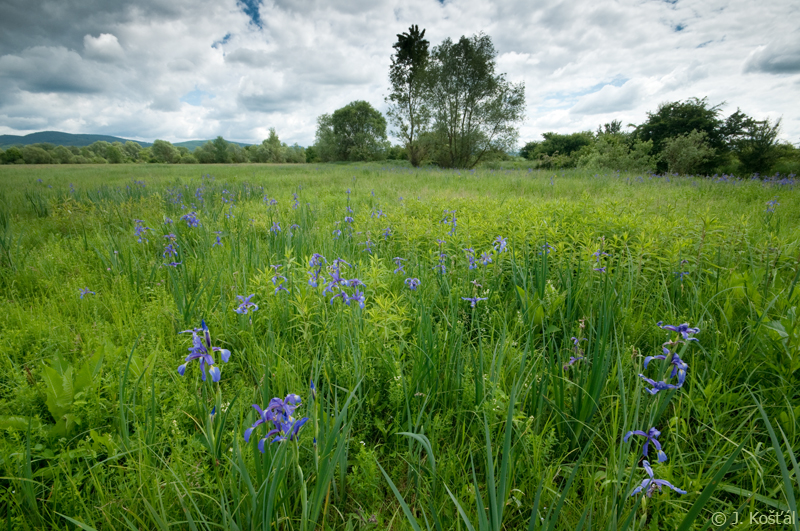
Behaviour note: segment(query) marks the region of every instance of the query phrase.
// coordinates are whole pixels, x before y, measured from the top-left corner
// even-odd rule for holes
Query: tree
[[[337,144],[334,132],[332,118],[331,114],[323,114],[317,118],[317,128],[315,136],[315,149],[318,160],[322,162],[331,162],[337,160]]]
[[[716,150],[707,143],[707,133],[703,131],[693,130],[687,134],[678,135],[664,141],[663,145],[662,156],[668,167],[669,173],[686,174],[698,173],[703,168],[705,163],[713,158]]]
[[[456,44],[448,38],[440,45],[434,48],[426,77],[427,81],[426,101],[432,112],[434,123],[432,129],[435,152],[433,156],[434,160],[444,167],[473,167],[489,153],[495,151],[508,151],[514,148],[517,138],[516,124],[522,120],[525,106],[524,83],[512,84],[505,79],[505,74],[495,74],[495,60],[497,53],[489,36],[482,33],[469,38],[463,36]]]
[[[22,155],[26,164],[49,164],[53,162],[50,154],[42,148],[34,145],[23,146]]]
[[[154,162],[163,163],[175,163],[180,159],[180,155],[178,151],[170,142],[158,139],[153,142],[153,144],[150,149]]]
[[[382,114],[365,101],[355,101],[337,110],[331,115],[323,115],[318,118],[318,125],[316,137],[316,153],[323,162],[334,161],[355,161],[380,160],[388,146],[388,142],[386,134],[386,121]]]
[[[22,152],[17,146],[12,146],[7,149],[2,155],[2,164],[21,164],[25,162],[23,156]]]
[[[759,172],[763,174],[769,173],[779,157],[779,152],[777,138],[780,130],[781,118],[773,124],[769,119],[762,121],[751,120],[744,125],[745,134],[733,142],[734,150],[742,165],[742,169],[749,174]]]
[[[218,163],[225,163],[230,162],[231,158],[228,147],[228,143],[222,136],[218,136],[213,142],[211,142],[213,150],[214,158],[213,162]]]
[[[636,127],[635,136],[643,141],[652,140],[654,151],[658,154],[662,153],[668,139],[674,139],[680,136],[687,136],[693,131],[705,133],[704,142],[709,147],[714,150],[715,155],[707,158],[695,171],[705,173],[713,173],[714,168],[721,162],[721,156],[727,151],[726,138],[726,132],[723,122],[719,117],[721,105],[709,106],[707,98],[691,98],[687,100],[661,104],[655,113],[647,113],[648,118],[646,122]],[[667,167],[666,159],[662,157],[658,164],[659,171],[664,171]]]
[[[389,105],[388,115],[391,123],[396,129],[394,133],[404,141],[406,152],[412,165],[418,168],[424,155],[418,136],[427,130],[430,120],[430,111],[425,100],[425,76],[429,58],[429,42],[424,39],[425,29],[420,32],[417,25],[412,25],[408,31],[397,35],[398,41],[392,46],[395,50],[389,75],[392,91],[386,100]]]
[[[73,155],[70,150],[63,146],[58,146],[52,151],[51,156],[54,162],[61,164],[68,164],[73,162]]]

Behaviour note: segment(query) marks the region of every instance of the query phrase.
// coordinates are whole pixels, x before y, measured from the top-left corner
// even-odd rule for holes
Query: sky
[[[221,137],[248,143],[260,143],[274,126],[284,143],[313,144],[317,117],[357,100],[365,100],[384,113],[389,89],[388,72],[396,36],[417,23],[431,44],[484,32],[491,37],[497,52],[497,69],[511,82],[525,84],[527,113],[519,128],[521,146],[548,131],[563,133],[590,130],[618,118],[623,124],[640,123],[662,103],[704,96],[726,116],[738,109],[758,119],[782,120],[781,139],[800,146],[800,3],[795,0],[622,0],[585,0],[534,2],[527,0],[306,0],[284,1],[252,0],[3,0],[0,4],[0,134],[25,134],[43,130],[114,135],[148,142],[158,138],[174,142]]]

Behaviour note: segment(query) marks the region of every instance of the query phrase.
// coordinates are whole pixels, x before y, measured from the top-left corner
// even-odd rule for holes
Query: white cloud
[[[124,59],[124,52],[116,36],[108,33],[101,33],[98,37],[94,37],[88,34],[84,36],[84,41],[85,57],[99,61],[106,62],[116,62]]]
[[[162,138],[174,141],[220,136],[259,143],[273,126],[285,142],[313,143],[316,117],[360,98],[383,110],[388,87],[388,71],[395,35],[418,23],[433,47],[447,37],[454,39],[482,31],[491,36],[498,52],[498,69],[514,82],[525,82],[528,113],[520,132],[521,141],[533,140],[546,131],[570,132],[591,129],[613,119],[639,123],[662,102],[706,96],[712,104],[728,101],[727,113],[738,107],[757,118],[783,116],[784,138],[800,141],[800,108],[795,104],[800,86],[800,42],[793,24],[800,12],[791,0],[773,0],[755,4],[746,0],[680,0],[676,3],[642,0],[565,0],[555,3],[532,3],[526,0],[463,0],[440,3],[435,0],[390,0],[350,2],[247,0],[249,15],[238,0],[144,0],[134,3],[106,0],[7,0],[0,4],[0,133],[22,134],[43,128],[79,133],[107,133],[147,140]],[[258,13],[260,27],[252,22],[251,14]]]

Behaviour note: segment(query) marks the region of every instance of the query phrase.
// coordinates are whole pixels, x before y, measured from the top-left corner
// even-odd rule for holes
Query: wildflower
[[[264,411],[256,404],[252,404],[260,416],[255,423],[245,431],[244,438],[247,443],[255,428],[261,424],[272,422],[274,427],[258,442],[259,449],[263,454],[265,441],[269,438],[274,436],[272,443],[288,440],[293,440],[297,435],[301,427],[308,421],[308,416],[298,420],[293,417],[294,411],[301,405],[301,398],[295,394],[288,394],[284,400],[274,397]]]
[[[388,227],[383,231],[382,235],[384,236],[385,240],[389,240],[388,239],[391,235],[391,229],[392,228]]]
[[[353,295],[345,298],[344,300],[347,305],[350,305],[350,302],[353,301],[358,302],[361,309],[364,309],[365,305],[365,295],[360,290],[356,289]]]
[[[173,262],[163,264],[172,267],[177,267],[177,266],[182,264],[182,262],[177,262],[173,261]]]
[[[474,297],[461,297],[463,301],[464,300],[469,301],[471,304],[471,308],[475,308],[478,301],[488,300],[488,298]]]
[[[175,240],[176,242],[177,237],[174,233],[170,233],[166,235],[164,235],[164,238],[174,242]]]
[[[604,265],[603,267],[595,268],[594,267],[594,271],[597,271],[602,273],[606,273],[606,268]]]
[[[653,395],[657,394],[660,391],[675,389],[679,389],[679,386],[661,381],[657,382],[641,374],[638,376],[653,387],[652,389],[644,389],[648,392]]]
[[[275,295],[277,295],[279,291],[284,291],[288,292],[288,289],[282,284],[281,284],[277,286],[274,292]]]
[[[688,365],[679,357],[677,353],[673,353],[670,362],[673,366],[672,372],[669,378],[675,378],[677,375],[678,381],[678,387],[682,387],[688,370]],[[654,359],[665,360],[670,353],[670,350],[662,346],[662,350],[666,353],[664,355],[650,356],[645,357],[644,364],[644,368],[646,369],[650,361]]]
[[[586,359],[582,356],[575,357],[571,356],[570,355],[569,361],[563,366],[563,370],[566,371],[571,366],[578,361],[581,360]]]
[[[346,216],[344,219],[345,222],[349,223],[353,223],[354,221],[353,217],[350,216]]]
[[[769,205],[768,206],[766,210],[766,212],[773,212],[775,211],[775,207],[780,205],[777,200],[777,195],[775,198],[765,204]]]
[[[479,288],[483,287],[482,286],[478,281],[479,280],[475,279],[471,281],[471,282],[476,289]]]
[[[163,254],[163,257],[167,258],[168,257],[177,255],[177,251],[173,245],[172,242],[165,247]]]
[[[316,388],[312,378],[311,380],[310,378],[310,389],[312,397],[312,399],[315,399],[316,397]]]
[[[647,457],[649,445],[652,442],[656,449],[658,454],[658,462],[664,462],[668,460],[667,456],[661,447],[660,443],[657,439],[661,434],[661,432],[652,426],[647,432],[636,430],[627,432],[623,438],[626,443],[632,435],[644,436],[646,439],[642,449],[644,457]]]
[[[182,331],[181,333],[192,333],[193,347],[189,348],[190,353],[185,359],[185,363],[178,367],[178,372],[182,377],[185,372],[187,363],[197,358],[200,362],[203,382],[206,380],[206,375],[205,366],[209,365],[209,372],[214,382],[219,382],[221,375],[219,368],[214,366],[214,358],[210,352],[219,351],[223,362],[227,363],[231,354],[229,350],[211,346],[211,340],[209,331],[204,320],[201,323],[201,328]],[[198,332],[202,332],[204,337],[198,336]]]
[[[648,461],[644,460],[643,463],[645,469],[649,476],[649,478],[643,479],[641,485],[632,491],[631,496],[633,496],[644,490],[646,496],[650,498],[657,488],[660,493],[662,490],[662,486],[668,487],[681,494],[686,494],[686,491],[679,489],[666,480],[656,479],[655,480],[653,471]]]
[[[342,233],[342,231],[338,229],[336,229],[332,231],[332,233],[334,237],[334,239],[338,239],[339,235],[340,237]]]
[[[598,263],[602,257],[605,256],[609,256],[608,253],[603,252],[600,248],[594,253],[591,255],[595,257],[595,258]]]
[[[492,263],[492,259],[490,255],[488,253],[484,252],[481,256],[480,260],[483,265],[486,266],[490,263]]]
[[[133,221],[136,223],[135,230],[135,236],[139,239],[137,240],[139,243],[143,243],[143,241],[149,241],[146,237],[145,232],[151,230],[150,228],[143,225],[145,221],[137,219]]]
[[[246,297],[236,295],[240,302],[240,305],[233,311],[242,315],[247,314],[252,308],[252,311],[256,311],[260,308],[249,300],[255,295],[253,294]]]
[[[401,261],[405,260],[405,259],[398,257],[393,258],[393,259],[397,267],[394,271],[395,274],[400,273],[405,273]]]
[[[545,254],[549,254],[554,248],[554,247],[546,243],[542,246],[543,251]],[[538,253],[541,255],[542,253],[543,252]]]
[[[273,285],[277,286],[279,282],[283,282],[287,280],[285,276],[281,275],[276,272],[276,274],[270,279],[273,283]]]
[[[172,224],[174,223],[172,219],[168,217],[165,217],[164,224]]]
[[[417,278],[407,278],[404,282],[405,284],[410,290],[415,291],[420,284],[420,280]]]
[[[274,222],[270,230],[274,233],[281,232],[280,222]]]
[[[199,226],[199,221],[196,216],[196,213],[193,211],[181,217],[181,220],[183,220],[187,222],[187,226],[191,227],[195,227]]]
[[[300,228],[301,227],[297,224],[292,224],[289,228],[290,231],[293,231]]]
[[[700,332],[699,328],[692,328],[686,323],[679,325],[662,325],[663,321],[659,321],[656,325],[663,329],[672,331],[677,333],[681,335],[684,340],[691,341],[698,341],[697,339],[689,336]]]
[[[498,236],[494,241],[493,245],[495,250],[499,253],[505,252],[507,244],[506,238],[504,238],[500,236]]]
[[[85,295],[90,294],[94,295],[97,294],[93,291],[92,291],[87,287],[83,289],[80,289],[80,298],[83,299]]]
[[[678,276],[681,281],[683,281],[683,278],[684,276],[689,274],[689,272],[687,271],[683,271],[681,272],[673,272],[674,275]]]

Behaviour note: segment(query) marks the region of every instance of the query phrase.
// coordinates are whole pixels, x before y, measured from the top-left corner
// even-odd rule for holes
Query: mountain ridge
[[[139,143],[143,148],[151,147],[153,143],[108,135],[88,134],[74,134],[56,131],[43,131],[22,135],[0,135],[0,148],[6,149],[12,146],[23,146],[42,143],[49,143],[54,145],[84,147],[98,141],[105,141],[110,143],[117,142],[125,143],[129,141]],[[191,140],[172,144],[177,147],[185,147],[191,151],[212,140]],[[243,147],[251,144],[228,141]]]

